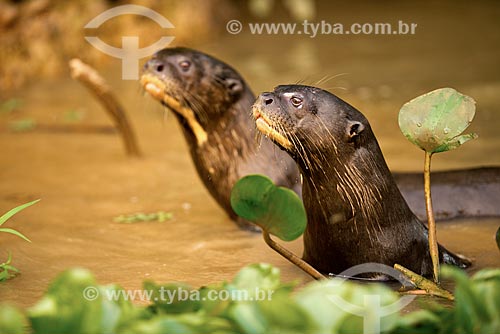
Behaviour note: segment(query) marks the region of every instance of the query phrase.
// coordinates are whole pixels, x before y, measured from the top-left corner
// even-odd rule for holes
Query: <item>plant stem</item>
[[[290,251],[274,241],[271,237],[267,231],[263,230],[263,237],[267,245],[277,252],[292,263],[301,269],[312,277],[317,280],[328,279],[324,275],[319,272],[313,267],[302,259]]]
[[[435,283],[439,283],[439,255],[436,232],[436,225],[433,212],[431,193],[430,171],[431,167],[431,158],[433,153],[425,151],[424,174],[424,188],[426,209],[428,225],[428,231],[429,247],[433,268],[433,278]]]
[[[423,290],[409,291],[405,291],[406,294],[424,294],[418,291],[425,291],[426,294],[428,294],[444,298],[451,300],[454,300],[454,296],[448,291],[440,287],[435,283],[412,271],[398,264],[394,264],[394,268],[402,273],[418,288]]]

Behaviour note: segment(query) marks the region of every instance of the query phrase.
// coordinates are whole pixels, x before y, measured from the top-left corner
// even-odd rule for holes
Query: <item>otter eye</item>
[[[179,65],[181,69],[185,72],[188,71],[191,66],[191,62],[186,60],[179,62]]]
[[[299,97],[295,96],[294,96],[290,98],[290,101],[293,106],[297,108],[298,108],[302,105],[303,99]]]

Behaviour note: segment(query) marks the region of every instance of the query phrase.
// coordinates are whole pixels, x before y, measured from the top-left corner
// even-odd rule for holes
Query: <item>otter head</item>
[[[357,110],[331,93],[318,88],[300,85],[286,85],[276,87],[273,92],[262,93],[257,99],[253,106],[253,113],[257,128],[284,150],[288,152],[301,166],[308,169],[318,163],[323,170],[326,164],[330,164],[340,156],[344,162],[352,156],[373,138],[369,124],[365,117]]]
[[[140,80],[143,87],[149,94],[176,113],[182,124],[188,128],[195,136],[199,145],[203,144],[207,138],[208,127],[216,122],[218,118],[224,117],[230,106],[237,102],[247,91],[246,85],[240,75],[228,65],[212,57],[200,52],[185,48],[166,48],[156,53],[144,66],[143,73]]]
[[[305,243],[318,242],[316,237],[313,242],[308,236],[321,232],[314,232],[314,228],[325,222],[333,223],[346,222],[354,218],[352,227],[356,228],[356,221],[364,220],[373,222],[370,232],[380,228],[379,223],[385,221],[381,198],[401,200],[399,192],[391,175],[367,119],[353,107],[329,92],[313,87],[297,85],[277,86],[273,92],[260,94],[253,107],[253,113],[258,129],[291,155],[300,168],[303,176],[303,197],[308,215],[308,225],[305,237]]]

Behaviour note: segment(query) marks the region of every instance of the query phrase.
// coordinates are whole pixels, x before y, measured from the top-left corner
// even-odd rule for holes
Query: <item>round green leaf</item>
[[[475,101],[470,97],[462,94],[451,88],[441,88],[420,96],[403,105],[399,113],[399,125],[402,132],[407,138],[407,139],[427,152],[435,153],[447,151],[456,148],[471,139],[477,138],[477,134],[469,134],[460,136],[465,129],[469,126],[472,121],[475,114]]]
[[[258,175],[249,175],[240,179],[233,187],[230,200],[233,210],[240,216],[245,219],[258,224],[257,221],[266,215],[268,210],[268,198],[275,186],[270,178]]]
[[[234,211],[240,216],[245,219],[253,222],[269,233],[285,241],[291,241],[303,234],[307,222],[306,213],[302,202],[295,192],[289,189],[275,186],[269,178],[261,175],[249,175],[240,179],[235,185],[232,190],[231,197],[231,205]]]

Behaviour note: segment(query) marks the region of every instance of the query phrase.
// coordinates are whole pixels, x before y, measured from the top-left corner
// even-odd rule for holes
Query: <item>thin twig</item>
[[[267,231],[263,230],[262,232],[265,241],[267,245],[284,257],[292,263],[317,280],[328,279],[326,277],[302,259],[290,251],[274,241],[271,237]]]
[[[116,127],[122,136],[126,151],[128,155],[137,157],[141,155],[136,139],[135,135],[123,109],[112,92],[111,88],[99,74],[95,69],[84,63],[79,59],[72,59],[69,63],[72,77],[81,82],[92,92],[105,109],[114,122]]]

